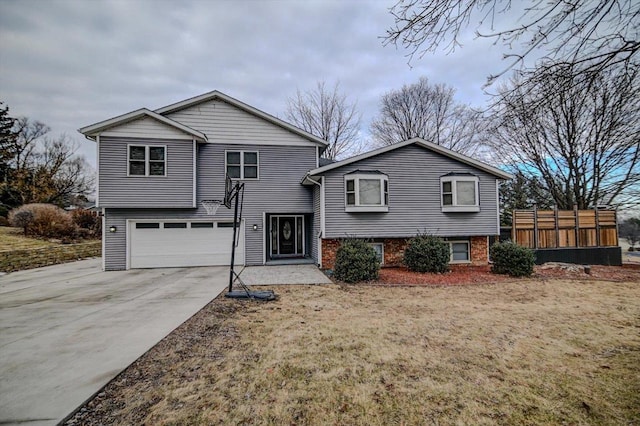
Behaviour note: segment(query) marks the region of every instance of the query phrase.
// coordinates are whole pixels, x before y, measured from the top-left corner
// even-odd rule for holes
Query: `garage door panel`
[[[231,241],[233,237],[233,229],[226,227],[205,227],[191,228],[191,223],[187,222],[187,228],[165,228],[162,221],[156,221],[161,225],[154,227],[144,222],[131,222],[129,231],[130,235],[130,268],[174,267],[191,266],[208,266],[229,265],[231,252]],[[241,237],[236,247],[236,265],[244,265],[244,245]],[[239,237],[244,236],[244,225],[239,228]]]

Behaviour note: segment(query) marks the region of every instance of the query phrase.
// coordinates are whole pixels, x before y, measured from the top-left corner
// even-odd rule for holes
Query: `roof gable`
[[[214,100],[219,100],[227,103],[243,111],[300,136],[319,146],[323,149],[327,147],[327,142],[322,139],[267,113],[242,102],[223,93],[216,90],[211,92],[181,101],[155,110],[156,113],[164,116],[196,105]]]
[[[409,145],[414,145],[419,146],[431,151],[453,159],[493,175],[501,179],[511,179],[512,175],[485,163],[448,149],[420,138],[416,138],[370,151],[366,153],[311,170],[308,174],[309,177],[322,174],[328,171],[369,158],[390,152]]]
[[[79,132],[83,134],[88,138],[95,140],[95,137],[106,130],[125,125],[132,122],[143,119],[147,117],[159,122],[163,124],[193,137],[198,140],[207,141],[207,136],[203,133],[189,127],[183,124],[158,114],[145,108],[137,110],[106,120],[78,129]]]

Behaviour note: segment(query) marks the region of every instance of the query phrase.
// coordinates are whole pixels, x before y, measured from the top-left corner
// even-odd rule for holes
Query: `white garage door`
[[[233,237],[233,222],[200,222],[192,221],[159,220],[155,221],[133,221],[129,223],[129,268],[179,267],[190,266],[207,266],[230,265],[231,245]],[[238,228],[239,236],[235,256],[235,265],[244,265],[244,225]]]

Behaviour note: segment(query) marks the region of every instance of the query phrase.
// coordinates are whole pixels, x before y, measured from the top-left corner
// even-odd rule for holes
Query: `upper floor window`
[[[128,176],[166,176],[166,146],[134,145],[128,145]]]
[[[476,212],[480,210],[479,206],[478,187],[478,178],[470,175],[448,175],[440,178],[441,184],[441,206],[443,212]]]
[[[345,212],[388,212],[388,177],[381,173],[356,173],[354,174],[349,174],[345,176]]]
[[[258,179],[259,175],[258,176],[259,159],[258,152],[253,151],[226,151],[226,174],[233,179]]]

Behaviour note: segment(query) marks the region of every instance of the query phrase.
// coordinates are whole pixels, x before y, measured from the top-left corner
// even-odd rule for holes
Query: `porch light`
[[[111,233],[115,233],[117,231],[117,227],[115,226],[110,226],[109,231]]]
[[[253,224],[253,230],[256,231],[258,230],[258,226],[257,224]]]

